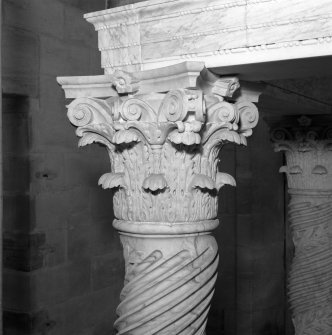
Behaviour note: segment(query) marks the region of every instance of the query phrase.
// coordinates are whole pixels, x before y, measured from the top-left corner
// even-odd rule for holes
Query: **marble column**
[[[165,78],[149,80],[151,92],[139,93],[145,90],[144,81],[131,83],[130,75],[117,73],[115,77],[103,77],[104,89],[108,79],[115,96],[106,98],[78,97],[67,106],[69,119],[76,128],[80,147],[97,141],[106,147],[110,160],[110,171],[101,176],[99,183],[104,189],[114,188],[113,206],[115,218],[113,225],[119,232],[124,251],[126,273],[117,313],[118,318],[115,323],[117,334],[137,335],[204,334],[211,300],[217,275],[218,261],[218,249],[216,240],[210,233],[217,227],[218,191],[225,185],[236,185],[232,176],[218,171],[219,151],[227,143],[245,144],[258,120],[258,112],[256,106],[246,99],[239,89],[239,80],[234,77],[216,77],[205,68],[194,77],[193,70],[186,69],[182,74],[178,73],[176,82],[167,84],[169,89],[164,88]],[[83,89],[76,95],[87,93],[83,78],[69,84],[67,79],[60,78],[59,82],[69,91],[75,87]],[[173,78],[179,66],[166,71]],[[96,94],[101,87],[90,84]],[[184,81],[185,75],[195,80]],[[145,78],[149,73],[135,76]]]
[[[332,195],[332,118],[325,116],[285,117],[278,125],[274,125],[271,133],[276,151],[285,151],[286,163],[279,171],[286,173],[290,195],[289,212],[290,227],[295,248],[295,253],[290,271],[288,284],[289,298],[296,335],[332,335],[332,329]]]

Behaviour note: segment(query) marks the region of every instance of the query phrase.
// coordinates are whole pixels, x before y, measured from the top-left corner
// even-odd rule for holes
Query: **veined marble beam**
[[[312,57],[327,56],[332,55],[332,4],[331,0],[310,1],[304,0],[151,0],[88,14],[85,15],[86,20],[94,25],[98,33],[102,64],[106,75],[117,69],[136,71],[162,67],[182,62],[186,60],[203,61],[208,68]]]
[[[58,78],[69,98],[76,98],[68,106],[68,119],[77,128],[76,133],[80,138],[79,147],[98,142],[104,145],[110,158],[110,171],[101,176],[99,183],[104,189],[111,188],[115,190],[113,201],[115,219],[112,225],[118,230],[123,245],[126,271],[124,285],[120,296],[121,302],[117,309],[118,318],[115,324],[116,333],[123,335],[169,334],[204,335],[211,300],[217,275],[218,259],[218,249],[216,241],[211,233],[217,227],[218,193],[220,188],[227,184],[235,186],[235,181],[232,176],[218,171],[219,151],[226,143],[246,144],[246,138],[250,136],[258,121],[257,107],[249,100],[258,101],[252,85],[242,91],[237,77],[218,77],[207,70],[202,63],[185,63],[164,69],[150,71],[130,74],[119,71],[111,75],[94,77]]]
[[[291,198],[289,206],[289,220],[295,248],[295,253],[289,276],[289,300],[293,314],[293,320],[296,335],[332,335],[332,117],[325,115],[317,116],[287,117],[273,127],[271,135],[276,151],[285,151],[286,165],[279,170],[287,174],[289,191]]]

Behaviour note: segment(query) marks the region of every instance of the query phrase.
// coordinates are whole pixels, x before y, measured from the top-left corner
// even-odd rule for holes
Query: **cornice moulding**
[[[84,18],[92,24],[98,32],[102,63],[105,73],[110,73],[116,69],[126,70],[131,72],[162,67],[182,62],[187,59],[204,62],[208,68],[292,59],[327,56],[332,54],[331,38],[332,32],[332,3],[328,0],[323,0],[319,2],[297,1],[292,2],[284,0],[228,1],[215,0],[205,1],[191,1],[183,0],[169,1],[152,0],[87,14]]]
[[[65,94],[65,98],[92,97],[96,97],[100,98],[113,96],[117,96],[118,94],[114,88],[111,80],[111,76],[105,75],[100,75],[98,76],[81,76],[61,77],[57,77],[57,82],[61,85],[64,90]]]

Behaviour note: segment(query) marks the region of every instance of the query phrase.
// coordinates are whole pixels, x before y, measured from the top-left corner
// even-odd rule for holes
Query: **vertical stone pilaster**
[[[110,159],[110,171],[100,177],[99,184],[105,189],[110,188],[114,189],[113,205],[115,218],[113,225],[119,232],[124,251],[126,272],[124,286],[120,296],[121,302],[117,309],[118,320],[114,323],[117,334],[137,335],[156,334],[160,335],[177,334],[204,334],[211,300],[217,275],[218,259],[218,249],[216,241],[210,232],[217,227],[218,193],[221,187],[227,184],[235,186],[235,181],[232,176],[218,171],[219,151],[227,143],[246,144],[246,138],[252,134],[252,128],[258,123],[258,112],[256,106],[240,94],[237,100],[232,96],[240,87],[238,78],[219,78],[204,69],[192,83],[184,87],[173,85],[174,89],[161,90],[140,94],[144,83],[129,84],[130,78],[126,77],[114,79],[114,88],[120,94],[104,99],[88,97],[78,97],[68,105],[68,117],[77,130],[80,147],[96,142],[106,146]],[[178,76],[183,80],[187,76],[192,79],[193,72],[185,72]],[[158,87],[158,78],[153,82]],[[164,85],[165,77],[160,81]]]
[[[327,335],[332,334],[332,118],[325,116],[286,117],[279,125],[274,127],[271,134],[276,150],[285,152],[286,164],[279,171],[286,173],[291,199],[289,205],[289,218],[295,250],[294,257],[289,275],[289,300],[293,314],[293,319],[296,335]]]

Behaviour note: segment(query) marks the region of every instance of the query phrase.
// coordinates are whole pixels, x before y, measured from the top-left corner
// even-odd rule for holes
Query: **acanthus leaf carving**
[[[216,178],[216,187],[219,192],[220,188],[224,186],[225,185],[229,185],[234,187],[236,186],[236,182],[234,178],[230,175],[225,173],[219,172],[218,171]]]
[[[82,134],[82,138],[79,140],[78,145],[79,147],[83,147],[90,144],[94,143],[98,143],[102,144],[106,146],[109,146],[109,143],[106,138],[96,133],[91,132],[91,133]]]
[[[77,134],[82,137],[79,144],[83,145],[98,142],[107,146],[112,166],[112,175],[105,176],[99,181],[103,187],[117,187],[114,201],[115,207],[119,205],[122,209],[116,210],[119,219],[142,221],[188,221],[214,218],[217,213],[217,193],[224,184],[235,185],[234,178],[218,171],[218,153],[222,146],[229,142],[246,145],[246,137],[257,123],[258,115],[256,105],[242,101],[233,103],[226,100],[239,81],[227,79],[223,85],[219,84],[219,93],[221,94],[220,86],[225,88],[223,99],[220,95],[213,95],[211,87],[208,95],[204,96],[204,91],[197,89],[183,89],[152,95],[112,97],[106,100],[84,98],[69,104],[70,114],[75,116],[75,120],[81,116],[76,109],[88,111],[84,122],[78,122]],[[169,215],[167,205],[175,209],[173,214]],[[199,212],[192,212],[192,206],[202,208]],[[120,179],[122,185],[127,185],[125,193],[120,186]],[[115,178],[119,173],[122,178]],[[155,209],[151,211],[152,202]],[[183,209],[180,204],[185,204]]]
[[[159,174],[153,173],[144,179],[143,186],[142,186],[144,190],[148,190],[153,192],[160,191],[164,190],[168,185],[167,186],[167,182],[164,176],[164,174]]]
[[[330,135],[331,126],[329,124],[330,116],[322,115],[324,116],[297,116],[284,118],[282,121],[276,121],[272,124],[271,135],[271,139],[274,145],[275,151],[284,151],[288,162],[287,168],[279,171],[287,173],[288,183],[291,188],[308,189],[316,188],[317,189],[329,189],[332,182],[332,174],[328,172],[332,170],[332,163],[330,159],[329,149],[332,144],[332,139]]]
[[[324,175],[328,174],[328,170],[326,169],[327,168],[321,165],[317,165],[313,168],[312,173],[312,174],[323,175]]]
[[[124,173],[107,173],[103,175],[99,178],[98,185],[101,185],[103,189],[108,189],[120,187],[121,188],[126,188],[124,180]]]
[[[302,168],[298,165],[296,165],[289,167],[288,171],[289,173],[289,174],[293,175],[302,174],[303,172]]]
[[[209,232],[217,226],[218,192],[224,185],[236,185],[234,178],[227,174],[218,171],[219,151],[225,143],[246,144],[246,139],[257,122],[258,114],[255,106],[242,100],[238,102],[231,100],[240,83],[236,77],[219,78],[207,70],[196,81],[196,87],[182,88],[150,94],[136,93],[140,83],[135,83],[134,76],[118,73],[111,75],[112,83],[119,94],[106,99],[82,98],[73,101],[68,107],[68,117],[77,128],[80,146],[98,142],[106,146],[110,159],[111,171],[101,176],[98,183],[105,189],[114,188],[113,206],[116,219],[113,224],[121,233],[126,265],[125,286],[121,294],[121,302],[117,310],[118,316],[115,326],[118,335],[156,333],[163,335],[181,332],[185,329],[192,334],[203,334],[217,273],[218,255],[216,242]]]
[[[135,142],[140,142],[140,139],[137,133],[131,130],[121,129],[116,132],[115,133],[112,138],[112,143],[116,144],[114,145],[129,144]]]
[[[215,181],[210,177],[206,175],[202,174],[195,174],[192,179],[191,184],[190,182],[189,189],[199,188],[198,189],[204,190],[206,189],[211,191],[215,189],[216,187]]]
[[[199,133],[203,125],[203,123],[195,120],[194,121],[188,122],[177,121],[176,123],[177,127],[178,128],[169,134],[168,138],[172,143],[177,144],[183,144],[187,146],[196,145],[200,144],[201,140],[201,137]]]

